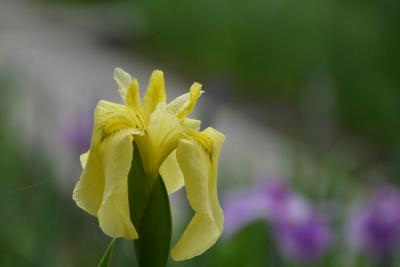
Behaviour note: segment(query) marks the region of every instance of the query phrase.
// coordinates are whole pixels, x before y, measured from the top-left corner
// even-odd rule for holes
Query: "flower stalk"
[[[167,190],[160,175],[155,177],[150,177],[145,173],[139,149],[135,142],[133,142],[133,157],[132,166],[128,178],[128,190],[130,217],[140,238],[133,241],[137,259],[140,267],[164,267],[167,263],[170,247],[172,227],[172,223],[170,207]]]

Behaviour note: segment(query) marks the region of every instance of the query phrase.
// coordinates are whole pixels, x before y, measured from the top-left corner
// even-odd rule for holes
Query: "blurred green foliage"
[[[320,73],[325,73],[332,81],[338,117],[352,128],[362,131],[382,143],[391,144],[399,141],[400,131],[400,69],[398,65],[400,61],[400,36],[397,29],[400,24],[400,3],[394,0],[368,1],[351,0],[347,1],[338,0],[320,1],[315,0],[295,1],[272,0],[268,1],[254,0],[230,1],[226,0],[214,1],[210,0],[198,1],[172,0],[128,0],[143,18],[143,31],[140,36],[134,39],[136,48],[144,48],[151,54],[178,63],[211,76],[223,74],[229,76],[233,80],[237,90],[243,94],[298,103],[303,95],[307,83]]]

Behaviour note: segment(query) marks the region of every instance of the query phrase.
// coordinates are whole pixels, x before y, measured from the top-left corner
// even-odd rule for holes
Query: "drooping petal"
[[[151,117],[150,116],[157,107],[157,105],[161,102],[165,102],[166,100],[166,96],[164,79],[163,72],[159,70],[154,70],[150,78],[148,87],[146,93],[144,97],[144,111],[147,118]]]
[[[172,251],[172,256],[174,260],[184,260],[193,257],[202,253],[215,243],[223,231],[223,213],[218,201],[217,192],[217,167],[220,150],[225,136],[212,128],[208,128],[202,132],[195,134],[192,140],[181,140],[177,148],[177,159],[184,176],[186,192],[191,206],[196,213]]]
[[[99,137],[100,142],[103,142],[121,131],[127,131],[131,134],[139,134],[142,132],[140,129],[136,128],[137,126],[135,119],[126,107],[122,105],[102,100],[99,103],[96,109],[95,119],[96,121],[95,128],[94,130],[99,132],[100,136]]]
[[[86,162],[82,161],[85,165],[79,181],[77,183],[73,192],[73,198],[77,205],[78,206],[93,216],[97,216],[97,211],[100,206],[102,199],[104,188],[104,175],[100,157],[98,151],[98,145],[92,145],[90,150],[88,154]]]
[[[103,199],[101,204],[97,213],[100,227],[104,233],[114,238],[121,237],[128,239],[134,239],[138,237],[137,233],[130,219],[128,199],[127,178],[131,166],[133,149],[132,146],[132,137],[126,134],[119,134],[106,143],[102,145],[99,152],[101,156],[103,164],[103,170],[105,179]]]
[[[180,189],[184,184],[184,180],[183,175],[176,158],[176,150],[175,150],[165,159],[160,168],[160,173],[167,189],[168,194],[171,194]]]
[[[204,91],[201,91],[201,89],[202,85],[196,82],[191,86],[189,93],[187,93],[175,99],[168,104],[168,108],[174,113],[176,114],[178,118],[184,118],[190,114],[193,110],[199,98]]]
[[[108,116],[107,114],[112,113],[113,110],[118,109],[120,105],[115,105],[105,101],[100,101],[95,111],[94,120],[94,127],[91,144],[90,148],[86,155],[81,157],[81,162],[83,169],[80,179],[76,185],[73,194],[73,198],[78,206],[93,216],[97,216],[97,212],[102,200],[104,188],[104,176],[102,162],[99,153],[99,148],[101,143],[100,138],[101,135],[98,130],[102,123],[102,119]]]
[[[113,237],[124,237],[130,239],[135,238],[135,230],[130,222],[129,215],[129,210],[124,203],[127,202],[127,184],[126,186],[127,173],[126,168],[130,169],[130,161],[132,156],[131,133],[140,134],[141,132],[135,129],[121,129],[106,140],[102,140],[102,132],[98,130],[104,128],[104,123],[112,118],[120,116],[119,112],[123,112],[127,109],[123,106],[104,101],[101,101],[95,110],[94,123],[94,127],[91,146],[89,152],[81,156],[81,162],[84,169],[73,193],[73,199],[76,201],[77,205],[92,215],[98,217],[100,226],[105,233]],[[110,214],[105,217],[104,214]]]

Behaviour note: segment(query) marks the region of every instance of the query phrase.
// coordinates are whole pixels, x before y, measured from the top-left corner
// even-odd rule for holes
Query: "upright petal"
[[[180,189],[184,184],[184,180],[183,175],[176,158],[176,150],[175,150],[165,159],[160,168],[160,173],[167,189],[168,194],[171,194]]]
[[[126,105],[134,111],[137,111],[141,110],[142,106],[142,104],[140,95],[139,86],[137,79],[133,79],[129,86],[127,90],[126,101]]]
[[[130,74],[126,73],[123,69],[119,68],[115,68],[114,73],[114,78],[117,83],[119,92],[125,104],[130,108],[135,111],[140,109],[142,105],[141,100],[139,88],[139,85],[137,79],[133,79]]]
[[[152,74],[150,78],[148,87],[146,93],[144,97],[144,107],[145,115],[149,118],[152,112],[156,109],[157,105],[161,102],[165,102],[166,100],[166,96],[164,79],[163,72],[159,70],[155,70]]]
[[[141,149],[146,171],[151,175],[157,175],[159,171],[159,168],[162,163],[172,151],[174,151],[182,134],[183,127],[177,117],[168,110],[165,103],[160,103],[151,115],[148,126],[146,130],[146,134],[136,139],[136,141]]]
[[[191,86],[189,93],[187,93],[175,99],[168,104],[168,108],[180,118],[184,118],[190,114],[193,110],[199,98],[204,91],[201,91],[201,89],[202,85],[196,82]]]
[[[118,90],[120,94],[122,99],[125,101],[127,94],[128,88],[130,85],[132,81],[132,79],[131,75],[126,72],[121,68],[118,67],[114,69],[114,79],[116,82],[118,86]]]
[[[217,192],[217,168],[220,150],[225,136],[212,128],[208,128],[200,133],[195,133],[192,140],[181,140],[177,148],[177,159],[184,176],[186,192],[191,206],[196,213],[172,251],[172,256],[174,260],[184,260],[193,257],[202,253],[215,243],[223,231],[223,213],[218,201]]]
[[[182,123],[183,126],[196,131],[199,131],[201,125],[201,121],[199,120],[189,118],[185,118]]]

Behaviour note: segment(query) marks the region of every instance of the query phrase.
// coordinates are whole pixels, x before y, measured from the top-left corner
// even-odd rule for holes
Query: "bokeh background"
[[[170,99],[187,91],[193,81],[201,82],[205,91],[196,113],[205,127],[212,126],[227,134],[219,168],[219,196],[225,212],[225,233],[213,248],[192,260],[178,263],[170,261],[168,266],[264,266],[383,267],[400,266],[400,65],[400,3],[395,0],[330,0],[326,1],[262,0],[215,1],[159,0],[0,0],[0,266],[96,266],[110,239],[99,231],[96,220],[78,208],[70,197],[80,174],[79,154],[89,147],[93,109],[100,99],[120,101],[112,77],[114,67],[119,66],[136,76],[144,89],[152,70],[158,68],[164,71]],[[174,222],[174,240],[178,237],[192,214],[182,189],[171,198]],[[131,241],[118,240],[111,266],[136,266]]]

